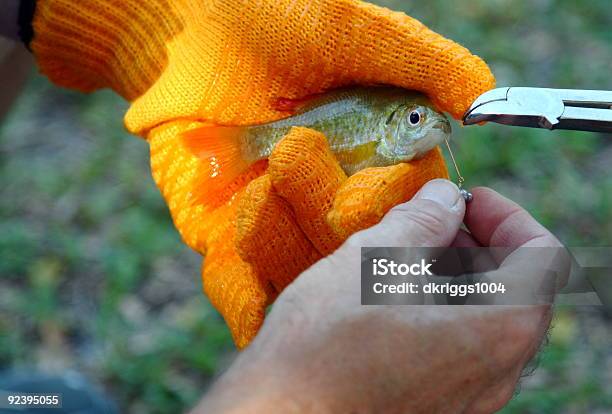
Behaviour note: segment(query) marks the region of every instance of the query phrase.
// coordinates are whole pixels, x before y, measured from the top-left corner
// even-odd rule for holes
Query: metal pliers
[[[471,125],[483,122],[492,122],[515,126],[552,129],[562,129],[586,131],[612,133],[612,91],[556,89],[525,87],[505,87],[488,91],[478,97],[470,107],[463,117],[463,125]]]

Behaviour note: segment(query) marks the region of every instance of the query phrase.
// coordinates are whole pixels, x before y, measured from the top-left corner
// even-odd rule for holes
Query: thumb
[[[390,210],[380,223],[366,230],[356,233],[347,240],[347,244],[351,246],[374,247],[447,247],[452,243],[462,223],[465,212],[465,203],[457,186],[448,180],[436,179],[429,182],[408,202],[399,205]]]

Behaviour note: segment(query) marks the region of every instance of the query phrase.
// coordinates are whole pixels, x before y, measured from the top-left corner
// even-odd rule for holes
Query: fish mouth
[[[452,130],[450,122],[446,119],[443,119],[430,126],[430,129],[426,135],[420,139],[411,141],[409,147],[404,149],[402,156],[407,160],[418,159],[438,145],[442,144],[445,140],[449,139]]]
[[[410,140],[402,145],[401,143],[397,142],[394,150],[394,154],[400,162],[407,162],[422,157],[423,155],[450,138],[452,130],[450,122],[445,118],[431,124],[427,133],[423,136],[417,139]]]

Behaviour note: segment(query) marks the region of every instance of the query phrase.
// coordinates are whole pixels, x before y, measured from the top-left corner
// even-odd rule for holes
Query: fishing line
[[[472,201],[473,197],[472,193],[462,187],[465,181],[465,180],[461,173],[457,162],[455,158],[449,142],[447,138],[445,138],[445,142],[455,170],[457,175],[457,185],[459,189],[461,194],[466,202]]]

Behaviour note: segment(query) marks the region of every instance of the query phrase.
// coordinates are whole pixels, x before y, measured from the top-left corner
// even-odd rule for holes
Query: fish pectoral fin
[[[372,141],[350,148],[345,148],[338,150],[333,150],[334,155],[338,162],[344,167],[345,171],[349,176],[361,169],[370,166],[377,166],[375,161],[376,159],[377,142]]]
[[[241,142],[245,131],[245,127],[205,126],[184,132],[182,138],[184,146],[193,154],[202,160],[203,164],[198,169],[198,182],[195,187],[194,194],[196,203],[209,204],[219,204],[214,202],[223,194],[225,189],[229,186],[244,172],[249,168],[250,164],[243,157],[241,151]]]

